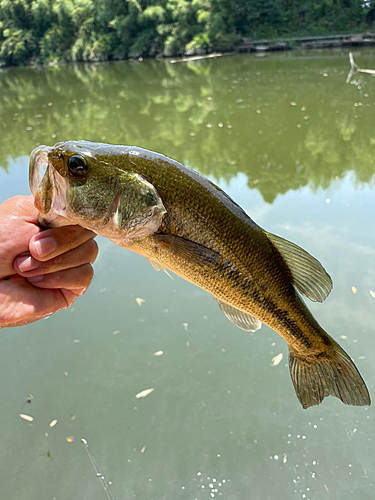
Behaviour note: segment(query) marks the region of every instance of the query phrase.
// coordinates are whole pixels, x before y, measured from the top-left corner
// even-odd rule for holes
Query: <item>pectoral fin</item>
[[[251,315],[243,312],[236,308],[226,303],[215,297],[214,297],[218,304],[220,308],[224,313],[229,320],[238,327],[246,331],[250,331],[254,332],[260,329],[262,324],[258,319]]]
[[[154,234],[154,239],[157,243],[158,247],[171,253],[176,257],[193,263],[198,266],[203,267],[216,265],[221,263],[222,258],[219,254],[199,244],[177,236],[160,234]]]
[[[307,252],[298,246],[291,242],[273,234],[264,231],[267,236],[280,253],[291,271],[294,281],[294,285],[299,292],[311,300],[316,302],[322,302],[329,294],[332,288],[332,281],[330,277],[318,260],[313,257]]]

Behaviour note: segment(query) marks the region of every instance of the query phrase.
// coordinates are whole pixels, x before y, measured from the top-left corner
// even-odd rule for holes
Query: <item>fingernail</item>
[[[27,278],[28,281],[33,284],[33,283],[37,283],[42,281],[44,279],[44,275],[39,275],[41,276],[38,276]]]
[[[41,238],[34,242],[34,245],[36,253],[41,257],[46,257],[57,249],[57,243],[55,239],[51,237],[43,237],[45,238]]]
[[[16,258],[16,263],[20,272],[24,273],[29,271],[34,270],[39,267],[40,264],[41,263],[29,255],[23,255],[25,256],[20,256]]]

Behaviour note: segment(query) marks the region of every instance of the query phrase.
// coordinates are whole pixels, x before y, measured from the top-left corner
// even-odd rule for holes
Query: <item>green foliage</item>
[[[317,0],[313,2],[293,0],[96,0],[0,0],[0,64],[15,65],[61,61],[89,61],[119,59],[130,57],[204,53],[212,51],[231,51],[243,35],[259,38],[280,36],[290,34],[322,34],[355,30],[364,30],[370,24],[371,3],[360,0]]]

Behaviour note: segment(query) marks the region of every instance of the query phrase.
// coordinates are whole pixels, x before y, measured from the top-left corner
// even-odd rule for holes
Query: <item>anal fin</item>
[[[254,332],[260,329],[262,324],[258,319],[253,316],[242,311],[226,303],[215,297],[214,297],[218,304],[220,308],[229,320],[238,327],[246,331],[250,331]]]

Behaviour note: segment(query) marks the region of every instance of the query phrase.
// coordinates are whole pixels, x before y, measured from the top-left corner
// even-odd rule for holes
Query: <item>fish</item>
[[[320,404],[326,396],[334,396],[347,405],[362,406],[371,404],[370,396],[365,383],[353,361],[334,339],[320,326],[309,310],[301,295],[315,302],[322,302],[332,290],[332,280],[319,261],[297,245],[258,226],[241,207],[220,188],[196,171],[162,154],[138,147],[106,144],[83,141],[68,141],[58,143],[51,147],[39,145],[30,155],[29,181],[40,223],[48,228],[77,224],[111,240],[116,244],[146,257],[156,270],[168,270],[211,294],[226,317],[236,326],[246,331],[257,331],[264,322],[288,343],[290,376],[298,399],[304,409]]]

